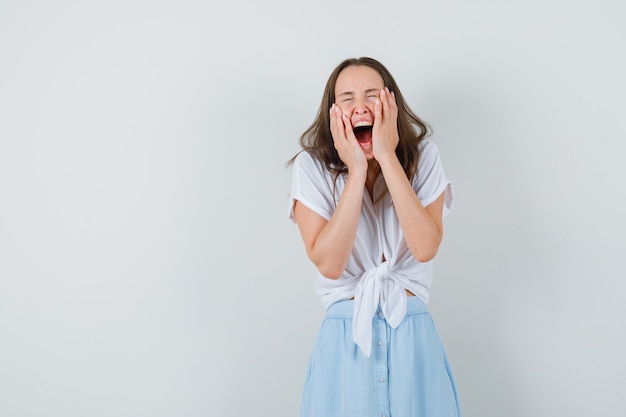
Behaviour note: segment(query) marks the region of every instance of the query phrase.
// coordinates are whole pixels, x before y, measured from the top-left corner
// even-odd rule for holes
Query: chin
[[[363,152],[365,156],[368,161],[375,159],[372,151],[366,151],[364,150]]]

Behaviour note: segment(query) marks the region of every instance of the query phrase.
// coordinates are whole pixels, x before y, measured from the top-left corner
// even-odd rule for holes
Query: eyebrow
[[[366,95],[372,92],[377,92],[381,90],[382,89],[375,88],[371,88],[364,91]],[[338,97],[346,95],[354,95],[354,92],[350,91],[349,91],[338,94],[337,97]]]

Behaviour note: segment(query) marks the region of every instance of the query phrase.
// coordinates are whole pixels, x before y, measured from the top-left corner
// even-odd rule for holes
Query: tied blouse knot
[[[355,309],[353,321],[353,336],[355,343],[359,346],[366,357],[370,357],[372,341],[372,320],[379,306],[384,316],[391,327],[395,329],[402,321],[406,313],[407,297],[402,282],[407,280],[390,268],[388,260],[379,265],[367,270],[360,279],[355,292]]]

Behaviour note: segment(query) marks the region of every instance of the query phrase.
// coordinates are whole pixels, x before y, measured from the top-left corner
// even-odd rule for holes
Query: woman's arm
[[[394,94],[385,88],[380,92],[380,98],[375,105],[375,116],[373,136],[374,155],[380,166],[393,202],[406,243],[414,257],[421,262],[429,261],[435,257],[442,239],[443,229],[442,218],[444,198],[443,193],[432,203],[425,207],[421,203],[411,185],[395,152],[399,139],[397,127],[397,107]]]
[[[400,163],[394,153],[394,158],[379,160],[400,224],[406,243],[414,257],[421,262],[429,261],[435,257],[442,239],[443,231],[443,222],[442,218],[444,198],[443,193],[432,203],[424,207],[415,193]]]
[[[353,247],[360,215],[367,170],[367,161],[354,135],[350,121],[342,113],[338,106],[333,105],[330,111],[330,126],[335,146],[341,159],[348,168],[348,176],[345,187],[339,199],[336,209],[328,221],[298,201],[294,203],[294,215],[303,239],[308,257],[316,266],[322,275],[331,279],[338,279],[343,272],[349,260]]]
[[[295,202],[294,213],[309,259],[314,263],[322,275],[331,279],[336,279],[340,277],[346,267],[354,245],[364,191],[364,180],[360,180],[355,176],[349,176],[346,185],[331,219],[327,220],[303,204],[298,201]]]

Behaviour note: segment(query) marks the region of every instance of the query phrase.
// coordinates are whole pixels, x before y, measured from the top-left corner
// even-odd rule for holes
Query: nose
[[[366,100],[362,98],[360,98],[355,100],[354,113],[359,114],[365,114],[369,112],[369,109],[366,104]]]

